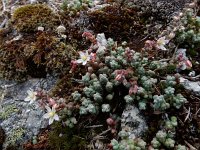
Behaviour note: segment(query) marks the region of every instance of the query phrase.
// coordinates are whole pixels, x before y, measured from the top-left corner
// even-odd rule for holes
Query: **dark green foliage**
[[[49,134],[49,144],[52,149],[57,150],[86,150],[86,145],[87,147],[88,143],[85,138],[88,133],[87,132],[84,128],[84,131],[83,129],[79,131],[78,130],[74,128],[72,129],[67,127],[63,127],[60,123],[55,123],[53,127],[53,132],[52,130]]]
[[[171,74],[176,73],[176,65],[172,64],[167,65],[166,67],[157,69],[156,72],[157,73],[159,73],[159,75],[164,76],[168,74]]]

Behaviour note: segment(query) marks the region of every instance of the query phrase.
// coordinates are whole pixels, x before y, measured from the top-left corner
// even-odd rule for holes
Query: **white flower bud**
[[[170,40],[171,39],[175,37],[175,33],[173,32],[172,31],[169,35]]]
[[[60,34],[65,32],[66,30],[67,29],[63,26],[61,25],[57,27],[56,31]]]
[[[179,17],[182,17],[183,15],[182,11],[180,14],[179,12]]]

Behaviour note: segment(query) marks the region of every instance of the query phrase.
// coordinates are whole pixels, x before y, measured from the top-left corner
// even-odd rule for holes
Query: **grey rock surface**
[[[127,105],[124,111],[123,112],[121,120],[121,129],[125,129],[128,134],[129,132],[129,138],[131,139],[135,139],[133,138],[140,137],[146,130],[147,132],[148,127],[144,118],[140,113],[139,109],[136,107],[131,105]]]
[[[42,127],[43,128],[44,128],[48,126],[48,121],[43,118],[45,111],[40,105],[37,101],[31,104],[23,100],[27,97],[27,90],[32,89],[34,90],[39,89],[43,89],[47,90],[51,89],[54,84],[55,86],[56,79],[53,77],[48,77],[45,79],[31,79],[27,81],[22,83],[18,83],[13,81],[10,81],[0,80],[0,87],[1,85],[0,92],[0,126],[2,127],[6,134],[6,140],[4,144],[4,148],[8,146],[6,145],[13,144],[21,144],[31,139],[38,134]]]
[[[192,92],[198,96],[200,96],[200,81],[189,81],[189,80],[182,77],[180,77],[180,82],[184,87],[186,89]]]

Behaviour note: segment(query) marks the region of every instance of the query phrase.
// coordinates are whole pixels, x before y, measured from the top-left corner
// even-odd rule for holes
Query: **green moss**
[[[15,10],[13,14],[12,19],[14,26],[14,28],[18,30],[20,32],[31,32],[37,30],[38,25],[39,26],[43,26],[46,29],[51,29],[56,25],[58,25],[58,19],[57,17],[50,8],[44,5],[40,4],[37,4],[33,5],[26,5],[19,8]]]
[[[45,77],[47,73],[58,72],[56,73],[65,72],[70,66],[70,61],[76,53],[75,49],[72,46],[61,41],[57,34],[50,32],[40,32],[31,35],[27,35],[18,41],[14,41],[6,43],[2,43],[0,46],[1,51],[0,52],[0,75],[2,78],[20,80],[26,79],[27,76],[36,77]]]
[[[87,131],[81,131],[81,133],[78,132],[77,129],[73,129],[65,127],[64,127],[59,123],[55,123],[53,126],[54,130],[49,133],[49,137],[48,142],[51,148],[55,150],[61,150],[59,149],[66,150],[85,150],[88,143],[83,137],[83,136],[86,137],[87,133]]]
[[[190,48],[192,49],[188,50],[188,54],[192,57],[194,57],[198,55],[198,51],[195,51],[197,50]]]
[[[168,74],[171,74],[176,73],[176,65],[172,64],[167,65],[166,67],[157,69],[156,72],[160,73],[159,74],[159,75],[164,76]]]

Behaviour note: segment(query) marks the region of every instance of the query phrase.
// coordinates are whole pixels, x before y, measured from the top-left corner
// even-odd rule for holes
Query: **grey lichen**
[[[25,132],[25,130],[21,127],[14,129],[13,130],[9,136],[7,138],[7,144],[9,144],[13,145],[17,142],[16,141],[20,140]]]

